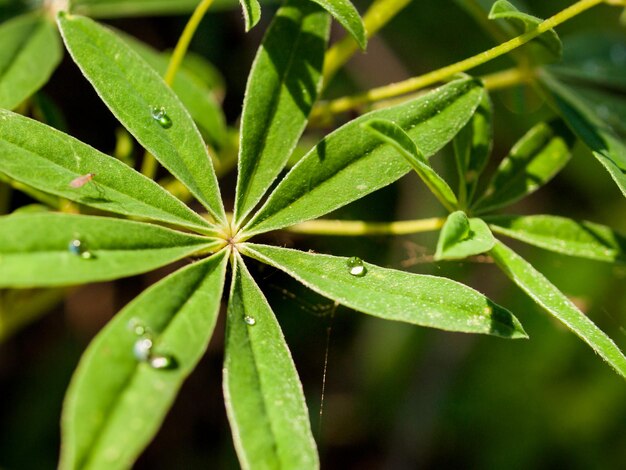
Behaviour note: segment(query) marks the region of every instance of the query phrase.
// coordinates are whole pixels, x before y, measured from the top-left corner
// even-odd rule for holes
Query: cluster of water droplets
[[[167,129],[172,126],[172,119],[168,115],[164,107],[154,107],[154,105],[151,109],[151,116],[162,128]]]
[[[247,325],[252,326],[256,325],[256,320],[254,317],[247,315],[245,316],[244,317],[244,321]]]
[[[154,369],[170,369],[175,367],[175,362],[172,356],[163,354],[158,354],[154,352],[154,341],[152,333],[142,322],[137,319],[132,319],[128,326],[132,333],[138,337],[133,346],[133,354],[137,361],[146,363]]]
[[[92,259],[96,256],[89,250],[87,245],[84,241],[79,238],[73,238],[68,244],[68,251],[72,254],[81,258],[86,259]]]

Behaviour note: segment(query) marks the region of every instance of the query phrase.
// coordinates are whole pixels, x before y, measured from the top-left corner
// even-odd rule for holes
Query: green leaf
[[[207,249],[219,244],[218,240],[183,233],[144,223],[109,218],[55,213],[45,214],[6,215],[0,218],[0,287],[32,287],[57,286],[109,280],[142,273],[170,263],[203,249]],[[71,246],[73,241],[79,241],[81,246]]]
[[[626,146],[614,132],[595,115],[594,111],[569,88],[545,72],[541,76],[541,80],[545,86],[558,112],[581,141],[591,150],[593,154],[609,173],[625,197],[626,195]]]
[[[246,268],[241,257],[237,255],[233,268],[233,275],[228,310],[223,381],[225,401],[236,449],[242,468],[310,469],[319,468],[316,446],[311,432],[308,413],[302,388],[295,366],[279,325],[267,301]]]
[[[490,250],[494,245],[496,241],[487,225],[483,220],[476,218],[469,219],[463,211],[458,211],[449,215],[441,231],[435,255],[435,260],[452,259],[462,259],[471,256],[480,254]]]
[[[247,33],[252,28],[259,22],[261,15],[261,9],[258,0],[240,0],[243,12],[245,24],[245,29]]]
[[[428,163],[411,138],[401,127],[391,121],[382,119],[372,119],[362,124],[362,127],[369,131],[383,142],[390,144],[394,148],[406,159],[413,169],[442,204],[450,211],[454,211],[458,206],[457,198],[444,179],[437,174]]]
[[[173,82],[172,88],[194,120],[211,145],[219,147],[223,146],[227,135],[225,118],[221,109],[211,90],[184,69],[179,69],[176,74]],[[170,54],[161,54],[146,44],[129,35],[117,32],[128,45],[161,76],[165,76],[169,64]]]
[[[295,147],[306,125],[309,113],[317,97],[321,84],[324,55],[329,29],[329,17],[324,11],[307,0],[290,0],[278,11],[259,49],[250,74],[244,101],[241,129],[237,189],[234,214],[235,225],[239,225],[245,217],[254,207],[284,167]]]
[[[0,171],[16,180],[43,191],[86,205],[121,214],[148,218],[207,232],[211,225],[154,182],[124,164],[61,132],[38,122],[8,111],[0,110]],[[95,175],[92,180],[77,188],[70,185],[73,180],[88,174]]]
[[[43,14],[34,13],[20,16],[5,22],[0,27],[0,92],[0,108],[13,109],[45,84],[61,60],[62,54],[61,44],[54,24]]]
[[[414,274],[383,268],[361,262],[364,269],[355,271],[355,265],[359,265],[360,260],[309,253],[258,244],[242,244],[241,251],[245,254],[284,271],[311,289],[343,305],[377,317],[451,331],[488,334],[513,339],[527,337],[520,323],[510,312],[491,301],[476,291],[460,283],[440,277]]]
[[[506,0],[498,0],[493,4],[489,15],[489,19],[506,19],[516,30],[516,34],[522,34],[533,30],[544,21],[534,16],[519,11],[516,7]],[[560,58],[562,53],[562,44],[556,32],[551,29],[537,37],[532,43],[541,45],[548,60],[556,60]],[[543,62],[543,58],[539,57]]]
[[[567,218],[548,215],[535,215],[531,216],[499,216],[484,218],[494,232],[519,240],[544,249],[567,255],[609,262],[626,263],[626,236],[615,231],[607,226],[585,221],[577,221]]]
[[[206,147],[192,119],[172,90],[164,83],[160,76],[120,39],[112,32],[87,18],[60,14],[58,20],[65,43],[74,60],[105,103],[130,133],[200,200],[216,220],[225,224],[226,220],[215,173]],[[165,110],[165,124],[160,124],[153,116],[154,110]]]
[[[191,265],[171,275],[152,286],[129,304],[100,332],[87,349],[74,375],[65,400],[62,419],[61,469],[94,468],[130,468],[143,449],[157,432],[180,387],[205,352],[217,319],[228,257],[225,250],[208,259]],[[136,343],[146,338],[139,333],[143,327],[153,342],[151,356],[145,361],[138,360],[134,355]],[[161,369],[151,366],[151,360],[159,357],[171,359],[171,366]]]
[[[456,165],[459,176],[459,198],[463,207],[472,202],[479,178],[487,163],[492,150],[493,140],[493,115],[492,104],[489,96],[486,92],[482,101],[471,119],[453,140]]]
[[[574,140],[573,135],[561,121],[554,121],[550,123],[539,123],[527,132],[513,147],[508,156],[503,159],[482,197],[478,199],[472,207],[475,211],[483,213],[501,207],[509,205],[534,192],[549,181],[567,164],[571,157],[571,150]]]
[[[367,36],[363,22],[358,12],[352,3],[348,0],[309,0],[318,4],[330,13],[353,37],[361,49],[365,50],[367,43]]]
[[[626,74],[626,39],[623,32],[613,32],[606,29],[600,31],[579,33],[574,35],[568,35],[567,40],[564,45],[563,57],[561,62],[548,66],[550,73],[561,79],[565,79],[586,86],[606,87],[613,90],[626,91],[626,82],[624,78]]]
[[[416,99],[398,106],[369,113],[346,124],[326,137],[304,157],[293,168],[273,192],[265,204],[244,229],[247,234],[261,233],[291,225],[318,217],[360,198],[397,180],[411,169],[410,165],[391,145],[383,143],[369,132],[362,128],[361,124],[372,119],[389,119],[407,131],[426,158],[433,155],[455,136],[470,118],[482,98],[484,91],[479,81],[464,79],[452,82]]]
[[[514,282],[540,306],[570,329],[584,341],[622,376],[626,378],[626,358],[612,340],[604,333],[558,289],[530,264],[510,249],[498,241],[490,253],[498,265],[509,278]]]
[[[84,15],[94,18],[112,18],[136,16],[169,15],[184,14],[192,12],[201,0],[89,0],[72,0],[71,5],[71,12]],[[216,1],[216,3],[225,3],[221,2]],[[227,3],[233,3],[231,0]]]

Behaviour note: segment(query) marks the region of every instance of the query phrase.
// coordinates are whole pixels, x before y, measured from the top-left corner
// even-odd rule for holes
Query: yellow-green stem
[[[346,111],[360,105],[394,97],[413,92],[446,80],[457,74],[465,72],[507,53],[527,43],[536,37],[572,18],[592,7],[605,2],[605,0],[580,0],[574,4],[542,22],[534,29],[479,54],[423,75],[400,82],[377,88],[368,91],[354,96],[340,98],[327,103],[322,103],[314,108],[311,118],[313,119]]]
[[[179,39],[170,59],[167,70],[164,77],[164,81],[171,86],[186,54],[190,43],[202,19],[212,4],[214,0],[202,0],[198,5],[187,23]],[[156,159],[147,151],[142,162],[141,173],[154,180],[158,166]]]
[[[445,222],[445,218],[429,218],[415,220],[388,222],[371,222],[361,221],[327,220],[321,219],[309,221],[289,227],[284,230],[294,233],[321,235],[342,236],[377,235],[403,235],[439,230]]]
[[[387,23],[401,10],[409,4],[411,0],[376,0],[363,16],[363,21],[367,37],[371,37]],[[327,52],[325,58],[323,74],[324,79],[323,82],[326,85],[335,74],[340,67],[346,63],[359,47],[351,35],[347,35],[332,46]]]

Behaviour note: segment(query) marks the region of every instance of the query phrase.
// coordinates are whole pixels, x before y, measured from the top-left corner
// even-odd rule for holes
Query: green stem
[[[442,68],[404,81],[373,89],[363,93],[349,97],[340,98],[326,103],[322,103],[315,107],[312,114],[312,119],[340,113],[361,105],[413,92],[448,79],[457,74],[467,71],[512,51],[566,21],[597,5],[605,2],[605,0],[581,0],[542,22],[534,29],[479,54]]]
[[[188,49],[190,43],[202,19],[212,4],[214,0],[202,0],[202,2],[197,6],[185,27],[183,32],[180,37],[171,57],[164,79],[167,84],[171,85]]]
[[[377,235],[403,235],[439,230],[445,222],[445,218],[430,218],[424,219],[389,222],[369,222],[361,221],[329,220],[321,219],[309,221],[286,228],[284,230],[294,233],[321,235],[342,236]]]
[[[170,59],[167,70],[164,77],[164,81],[171,86],[186,54],[190,43],[202,19],[214,0],[203,0],[198,5],[187,23],[179,39]],[[146,152],[142,164],[141,173],[152,179],[155,178],[158,166],[156,159],[148,152]]]
[[[367,37],[371,37],[386,24],[400,11],[409,4],[411,0],[376,0],[363,16],[363,21]],[[351,36],[347,35],[332,46],[327,52],[325,58],[323,74],[323,82],[325,86],[335,74],[339,68],[347,62],[357,50],[358,46],[355,40]]]

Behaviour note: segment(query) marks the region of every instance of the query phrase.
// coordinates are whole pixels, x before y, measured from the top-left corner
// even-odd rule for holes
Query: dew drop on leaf
[[[143,362],[148,361],[151,357],[151,353],[153,345],[153,342],[151,338],[145,336],[135,341],[133,348],[133,354],[137,360]]]
[[[154,369],[169,369],[175,367],[175,362],[171,356],[167,355],[154,355],[149,358],[148,364]]]
[[[129,321],[128,325],[128,329],[138,336],[143,336],[148,334],[148,328],[144,325],[142,321],[136,318],[134,318]]]
[[[91,259],[94,257],[93,253],[89,251],[85,242],[77,238],[70,240],[68,245],[68,249],[73,255],[78,256],[84,259]]]
[[[360,258],[356,257],[352,257],[347,260],[348,271],[352,276],[359,277],[363,277],[366,273],[366,268],[363,262]]]
[[[246,315],[244,318],[245,323],[251,326],[255,325],[256,323],[256,319],[250,316]]]
[[[151,116],[162,128],[167,129],[172,126],[172,119],[168,116],[164,107],[151,107]]]

